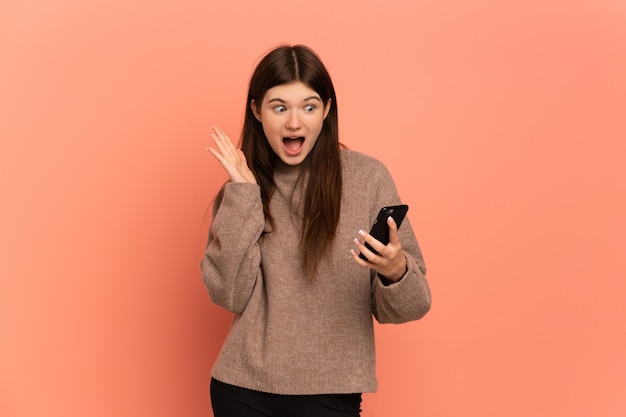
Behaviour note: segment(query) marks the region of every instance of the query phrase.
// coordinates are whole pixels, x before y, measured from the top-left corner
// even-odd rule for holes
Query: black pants
[[[259,392],[231,385],[212,379],[211,384],[211,398],[214,417],[360,417],[361,394],[334,394],[312,395],[282,395]]]

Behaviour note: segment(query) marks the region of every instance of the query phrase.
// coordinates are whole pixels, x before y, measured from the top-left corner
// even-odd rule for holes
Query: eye
[[[314,112],[316,110],[316,106],[314,105],[306,105],[304,108],[305,112],[310,113]]]
[[[282,112],[286,111],[286,107],[282,105],[278,105],[278,106],[273,107],[273,110],[278,113],[282,113]]]

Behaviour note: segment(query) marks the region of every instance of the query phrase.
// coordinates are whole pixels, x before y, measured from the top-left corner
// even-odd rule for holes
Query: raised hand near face
[[[207,149],[221,164],[227,173],[231,182],[238,182],[257,183],[254,175],[247,165],[246,159],[242,151],[236,148],[228,136],[219,127],[212,126],[213,133],[210,135],[216,147],[208,147]]]

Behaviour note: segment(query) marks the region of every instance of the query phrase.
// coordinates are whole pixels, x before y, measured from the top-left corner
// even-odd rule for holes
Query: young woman
[[[361,393],[376,391],[373,316],[381,323],[400,323],[421,318],[430,309],[430,296],[421,251],[407,219],[400,231],[389,217],[390,241],[386,246],[365,232],[382,207],[401,203],[389,171],[377,160],[357,152],[342,149],[338,139],[337,99],[329,74],[317,55],[306,46],[282,46],[271,51],[260,61],[251,78],[240,146],[238,150],[223,131],[213,126],[211,152],[230,177],[215,199],[206,252],[201,264],[203,279],[212,301],[235,314],[232,326],[212,372],[211,397],[215,417],[298,416],[332,417],[360,415]],[[378,254],[363,246],[366,241]],[[360,259],[359,252],[369,260]]]

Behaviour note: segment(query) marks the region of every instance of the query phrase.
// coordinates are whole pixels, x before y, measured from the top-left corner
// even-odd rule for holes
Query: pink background
[[[206,151],[211,123],[238,137],[248,78],[258,58],[281,42],[309,44],[321,55],[333,76],[339,99],[341,140],[350,147],[383,159],[394,175],[426,257],[434,302],[432,311],[421,321],[400,326],[377,326],[379,393],[365,396],[363,417],[626,416],[626,315],[624,311],[626,227],[626,9],[624,0],[438,1],[340,1],[292,2],[97,0],[5,0],[0,3],[0,395],[1,417],[211,416],[208,388],[210,369],[229,325],[230,314],[212,305],[200,280],[199,265],[206,237],[206,210],[226,175]]]

